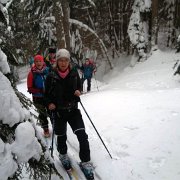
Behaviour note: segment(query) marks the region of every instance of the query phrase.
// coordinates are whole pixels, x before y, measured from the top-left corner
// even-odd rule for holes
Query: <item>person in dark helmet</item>
[[[65,49],[59,49],[56,54],[56,65],[55,67],[48,76],[46,80],[45,87],[46,87],[45,96],[48,109],[55,112],[55,116],[54,129],[55,133],[57,136],[57,149],[59,153],[59,157],[63,165],[66,170],[71,169],[71,163],[67,153],[68,148],[66,143],[67,137],[67,123],[68,123],[77,137],[79,144],[80,149],[79,156],[81,160],[81,164],[85,171],[88,176],[93,176],[93,170],[92,165],[90,161],[90,149],[89,145],[88,136],[85,131],[85,127],[80,110],[78,108],[78,103],[80,94],[81,87],[81,83],[79,75],[76,69],[72,68],[70,62],[70,53]]]
[[[43,56],[39,55],[36,55],[34,58],[34,64],[28,74],[27,80],[27,84],[28,92],[32,94],[32,98],[33,102],[39,113],[39,119],[42,127],[44,131],[44,135],[45,137],[49,137],[50,135],[48,125],[47,115],[46,110],[46,105],[44,99],[45,85],[44,87],[45,81],[45,80],[49,72],[49,68],[45,65]]]
[[[50,72],[51,71],[55,65],[56,61],[56,48],[52,47],[51,46],[48,50],[48,54],[46,58],[45,59],[46,66],[49,67]]]

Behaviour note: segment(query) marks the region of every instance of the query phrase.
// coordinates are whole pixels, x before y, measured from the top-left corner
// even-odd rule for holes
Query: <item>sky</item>
[[[180,122],[180,79],[179,75],[173,76],[174,71],[173,66],[178,59],[180,59],[180,55],[172,51],[163,52],[156,49],[146,61],[137,63],[136,65],[132,62],[122,70],[122,61],[125,61],[124,57],[120,57],[119,62],[114,66],[114,70],[107,74],[100,83],[96,78],[92,80],[92,88],[91,92],[81,95],[81,101],[101,137],[112,156],[112,160],[110,157],[80,104],[79,107],[81,110],[89,139],[91,151],[91,160],[95,168],[95,179],[110,180],[180,180],[180,155],[179,151],[180,147]],[[18,158],[18,162],[26,162],[29,158],[33,157],[38,160],[42,151],[41,147],[37,141],[34,128],[39,132],[38,137],[42,138],[42,129],[34,123],[34,125],[26,121],[22,123],[17,127],[15,135],[16,135],[15,141],[11,144],[5,143],[0,139],[0,179],[4,180],[16,170],[17,166],[16,162],[12,159],[12,153],[16,154]],[[1,111],[0,115],[3,122],[12,125],[25,119],[32,118],[27,110],[21,108],[19,100],[13,92],[8,81],[0,71],[0,79],[3,86],[0,86],[0,95],[1,93],[0,100]],[[77,172],[80,179],[85,179],[77,164],[80,161],[78,155],[78,143],[76,137],[68,126],[68,153],[72,161],[73,166]],[[54,149],[54,162],[59,172],[63,175],[64,179],[68,178],[58,159],[58,154],[56,149]],[[31,95],[27,93],[26,79],[22,79],[18,85],[18,90],[31,98]],[[51,143],[51,139],[44,141],[47,145]],[[2,116],[2,112],[9,113],[8,116]],[[57,180],[57,177],[53,175],[52,180]],[[0,58],[4,55],[0,52]],[[0,62],[0,66],[5,63]]]

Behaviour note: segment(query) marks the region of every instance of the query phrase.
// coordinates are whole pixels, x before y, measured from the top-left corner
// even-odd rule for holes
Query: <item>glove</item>
[[[80,97],[79,96],[75,96],[75,102],[80,102]]]

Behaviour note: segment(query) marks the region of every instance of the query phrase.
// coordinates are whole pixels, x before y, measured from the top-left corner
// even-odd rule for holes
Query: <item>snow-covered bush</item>
[[[0,147],[0,179],[5,180],[10,177],[13,179],[18,179],[23,176],[23,172],[27,174],[34,179],[39,179],[39,175],[42,179],[46,179],[49,175],[48,169],[50,165],[50,154],[48,150],[41,143],[42,137],[37,136],[37,129],[34,125],[33,119],[30,115],[30,113],[21,102],[19,98],[22,98],[18,95],[15,92],[17,91],[11,84],[9,80],[4,74],[10,74],[10,69],[7,61],[7,57],[0,48],[0,80],[1,84],[0,89]],[[49,156],[46,155],[49,154]],[[54,168],[53,171],[54,174]]]

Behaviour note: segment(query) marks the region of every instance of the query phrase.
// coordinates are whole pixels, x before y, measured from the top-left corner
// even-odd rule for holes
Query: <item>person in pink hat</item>
[[[43,56],[39,55],[36,55],[34,58],[34,64],[28,74],[27,79],[27,84],[28,92],[32,94],[32,98],[33,102],[39,113],[39,117],[40,123],[44,131],[44,135],[45,137],[49,137],[50,135],[48,125],[47,115],[45,103],[44,99],[45,85],[45,80],[49,72],[49,68],[45,65]]]

